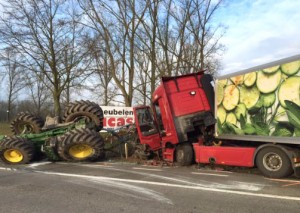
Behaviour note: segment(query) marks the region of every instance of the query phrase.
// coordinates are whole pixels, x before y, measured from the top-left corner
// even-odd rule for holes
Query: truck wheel
[[[194,156],[193,149],[191,145],[191,144],[186,143],[184,144],[178,145],[176,148],[176,159],[177,163],[181,166],[188,166],[192,164]]]
[[[102,138],[100,134],[95,131],[88,129],[75,129],[66,133],[62,142],[58,146],[58,154],[63,160],[70,161],[93,161],[99,159],[103,155],[104,149],[104,143]]]
[[[35,155],[35,150],[34,146],[31,141],[26,140],[26,139],[14,136],[12,137],[7,138],[0,142],[0,158],[4,163],[11,164],[24,164],[28,163],[33,160],[33,159]]]
[[[95,123],[96,127],[96,131],[100,131],[103,127],[103,112],[100,106],[94,102],[86,101],[80,100],[82,101],[78,101],[69,104],[66,110],[63,118],[64,122],[71,122],[75,120],[75,119],[82,118],[87,119],[87,121],[92,121]]]
[[[258,152],[256,159],[256,164],[258,168],[263,174],[264,176],[272,178],[281,178],[289,176],[293,173],[293,169],[289,158],[284,151],[274,147],[266,147]]]
[[[26,112],[22,112],[17,115],[17,116],[11,123],[10,128],[11,126],[11,130],[15,135],[24,134],[35,133],[39,133],[41,130],[43,126],[44,122],[41,118]]]

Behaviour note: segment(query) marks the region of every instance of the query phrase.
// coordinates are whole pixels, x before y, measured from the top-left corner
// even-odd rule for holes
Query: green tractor
[[[46,155],[49,160],[60,160],[80,162],[81,161],[94,161],[104,156],[104,142],[99,132],[103,127],[103,112],[100,106],[94,102],[86,101],[77,101],[73,103],[70,103],[66,110],[62,119],[64,122],[59,122],[60,118],[53,118],[47,117],[46,122],[45,122],[40,118],[28,113],[20,113],[15,120],[12,121],[11,128],[15,136],[0,136],[0,160],[7,164],[23,164],[28,163],[42,155]]]

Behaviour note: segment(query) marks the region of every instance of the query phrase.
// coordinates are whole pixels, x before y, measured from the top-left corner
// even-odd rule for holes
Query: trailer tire
[[[73,161],[77,162],[84,161],[95,161],[103,156],[104,148],[104,142],[101,136],[98,132],[88,129],[74,129],[64,135],[63,140],[58,146],[58,150],[57,151],[60,158],[67,161]]]
[[[34,146],[32,142],[26,139],[15,136],[10,137],[6,138],[0,142],[0,157],[1,161],[7,164],[24,164],[28,163],[33,160],[33,159],[35,155],[35,150]]]
[[[191,144],[187,143],[183,143],[185,144],[181,144],[176,147],[176,159],[177,163],[181,166],[188,166],[192,164],[194,157],[193,149]]]
[[[35,133],[40,133],[41,130],[43,126],[44,122],[41,118],[34,115],[30,113],[26,112],[22,112],[17,115],[17,116],[11,123],[10,127],[12,132],[14,133],[14,135],[26,134]]]
[[[259,151],[256,157],[256,164],[258,168],[262,173],[264,176],[272,178],[283,178],[289,176],[293,173],[293,170],[291,162],[289,158],[286,153],[282,150],[278,148],[272,147],[266,147]]]
[[[82,101],[76,101],[72,103],[69,104],[66,110],[63,118],[64,122],[71,122],[79,118],[84,118],[95,123],[96,127],[96,131],[100,131],[103,127],[103,112],[100,106],[94,102],[86,101],[80,100]]]

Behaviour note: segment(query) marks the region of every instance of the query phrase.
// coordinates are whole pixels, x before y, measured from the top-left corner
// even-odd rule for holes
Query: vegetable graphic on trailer
[[[223,79],[217,81],[216,93],[218,128],[218,135],[249,135],[268,136],[291,137],[300,137],[300,60],[293,61],[259,69]]]

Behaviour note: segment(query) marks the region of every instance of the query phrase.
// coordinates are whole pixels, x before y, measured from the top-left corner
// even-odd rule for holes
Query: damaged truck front
[[[299,176],[300,156],[300,56],[299,55],[220,77],[215,82],[210,75],[201,72],[172,77],[163,77],[160,85],[153,94],[151,107],[144,106],[135,108],[134,110],[140,142],[146,146],[145,150],[157,151],[163,159],[171,162],[176,161],[181,165],[188,165],[195,161],[202,164],[217,164],[234,166],[257,167],[267,177],[285,177],[290,175],[294,172]]]

